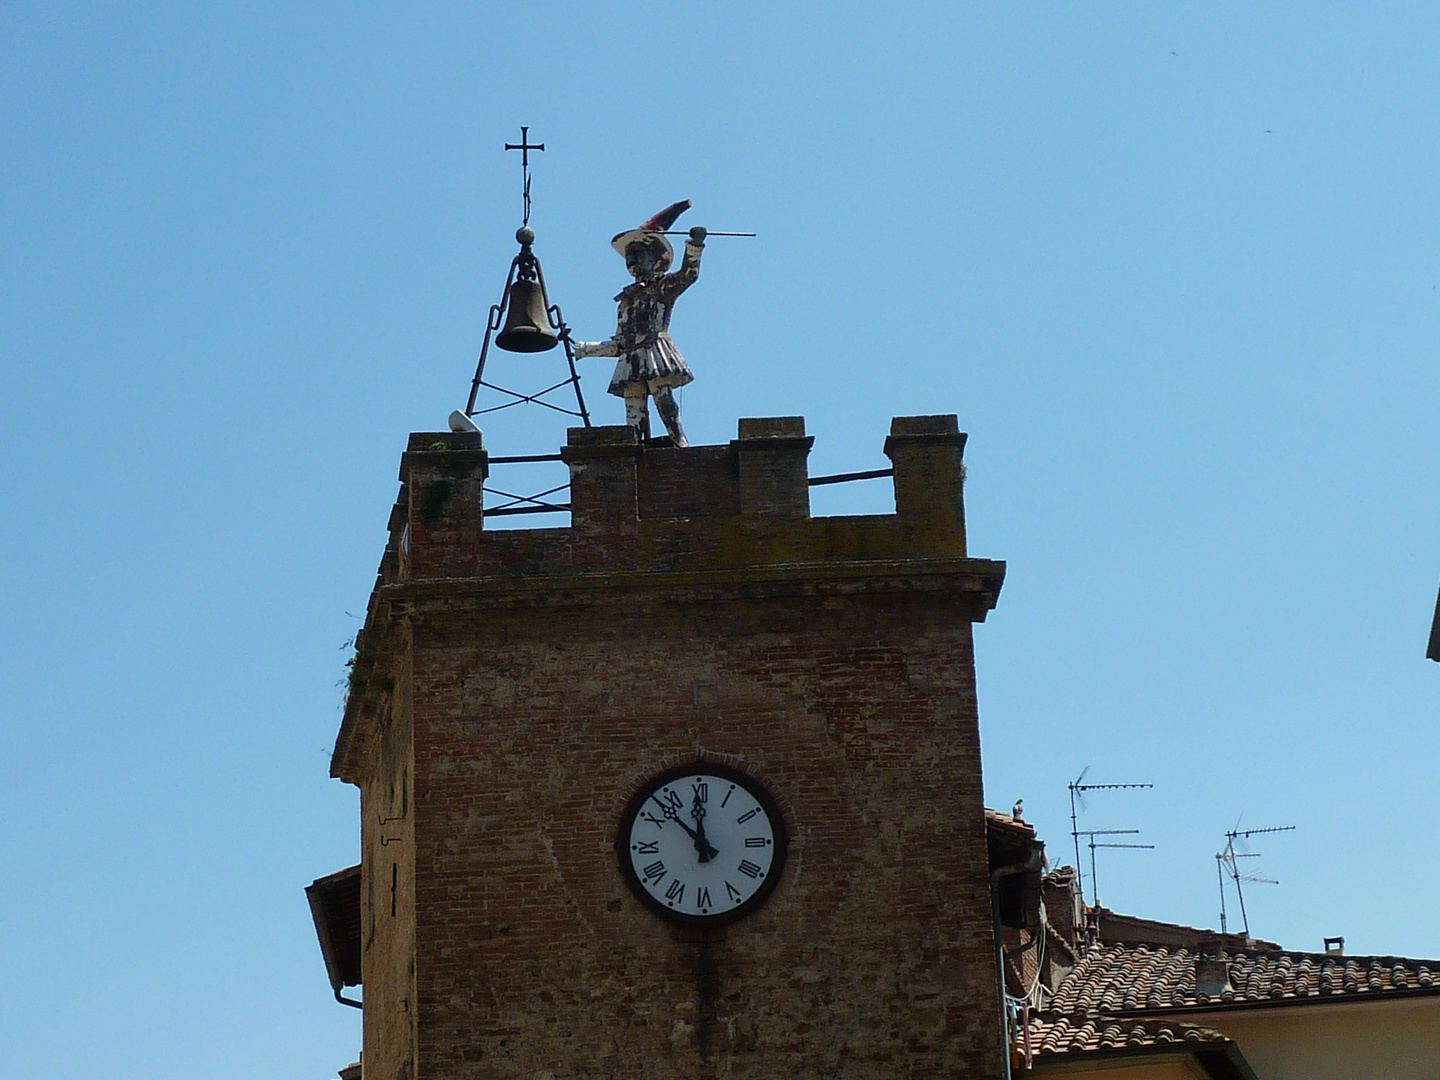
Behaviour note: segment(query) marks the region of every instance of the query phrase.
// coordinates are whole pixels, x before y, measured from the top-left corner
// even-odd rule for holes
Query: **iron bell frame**
[[[564,414],[578,417],[586,428],[593,426],[583,397],[573,344],[560,307],[550,302],[541,264],[533,249],[535,233],[527,224],[515,232],[521,250],[512,260],[500,301],[491,307],[474,378],[465,411],[467,417],[486,414],[526,403],[541,405]],[[484,380],[485,368],[492,338],[506,320],[506,312],[512,310],[516,283],[530,282],[538,286],[546,321],[556,340],[542,347],[522,350],[507,349],[497,341],[497,347],[524,354],[551,350],[556,343],[563,346],[569,371],[568,377],[534,394],[526,395]],[[482,410],[475,410],[476,399],[481,385],[513,399]],[[568,384],[573,387],[577,409],[567,409],[543,398]]]

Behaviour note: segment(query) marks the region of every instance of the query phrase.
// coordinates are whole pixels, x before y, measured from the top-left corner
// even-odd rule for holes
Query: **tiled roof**
[[[1101,946],[1083,953],[1075,967],[1057,989],[1049,1006],[1060,1013],[1113,1015],[1118,1012],[1224,1004],[1269,1003],[1291,1000],[1398,993],[1440,988],[1440,962],[1387,957],[1342,957],[1323,954],[1284,952],[1251,953],[1233,952],[1205,958],[1210,970],[1197,988],[1197,952],[1154,946]]]
[[[1235,951],[1262,952],[1282,951],[1278,943],[1247,938],[1242,934],[1218,934],[1214,931],[1116,913],[1101,906],[1088,907],[1089,917],[1097,931],[1097,940],[1104,944],[1163,946],[1173,949],[1182,947],[1194,950],[1202,947],[1209,951],[1223,948]]]
[[[332,988],[337,993],[345,986],[357,986],[362,982],[361,963],[361,866],[357,865],[318,879],[305,889]]]
[[[1029,1039],[1032,1052],[1039,1055],[1077,1053],[1140,1047],[1153,1047],[1168,1044],[1222,1043],[1227,1039],[1221,1033],[1199,1025],[1154,1019],[1121,1019],[1087,1016],[1082,1014],[1070,1015],[1050,1011],[1031,1015],[1029,1023]]]
[[[987,824],[1023,833],[1028,837],[1032,837],[1036,834],[1035,827],[1020,818],[986,807],[984,811]]]

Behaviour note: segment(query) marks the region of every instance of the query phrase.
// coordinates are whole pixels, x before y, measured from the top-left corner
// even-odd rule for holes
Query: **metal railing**
[[[513,501],[491,509],[484,510],[483,517],[496,517],[526,514],[569,512],[572,508],[570,503],[550,503],[543,501],[544,497],[568,488],[570,484],[564,484],[533,496],[522,496],[492,488],[484,488],[485,493],[504,497]],[[812,477],[807,480],[810,487],[890,477],[894,476],[894,468],[889,468]],[[560,454],[542,455],[522,455],[490,458],[491,463],[500,464],[546,462],[563,460]]]
[[[808,482],[809,486],[819,486],[845,482],[866,480],[894,476],[894,468],[883,469],[839,474],[809,478]]]

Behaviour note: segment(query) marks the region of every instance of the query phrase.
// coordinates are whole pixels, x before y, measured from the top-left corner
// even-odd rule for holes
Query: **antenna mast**
[[[1250,938],[1247,913],[1243,896],[1241,881],[1279,885],[1278,880],[1266,878],[1257,874],[1240,873],[1238,860],[1242,858],[1259,858],[1261,853],[1235,850],[1237,840],[1243,841],[1255,835],[1272,834],[1296,830],[1295,825],[1238,830],[1238,827],[1227,832],[1225,846],[1216,856],[1220,893],[1221,909],[1221,934],[1228,933],[1228,926],[1225,899],[1225,876],[1229,875],[1233,881],[1242,918],[1242,924],[1245,937]]]
[[[1081,879],[1081,893],[1083,898],[1084,875],[1081,866],[1079,835],[1091,836],[1092,886],[1092,896],[1095,895],[1094,882],[1094,848],[1098,846],[1129,846],[1153,848],[1153,845],[1133,845],[1095,844],[1092,836],[1105,834],[1105,831],[1086,832],[1078,830],[1077,808],[1085,809],[1085,793],[1089,791],[1108,790],[1153,789],[1154,785],[1150,783],[1085,784],[1085,778],[1091,766],[1087,765],[1079,776],[1068,785],[1069,790],[1072,826],[1072,840],[1074,844],[1076,870]],[[1121,832],[1138,832],[1138,830],[1121,830]]]
[[[1092,885],[1092,907],[1098,906],[1098,876],[1096,870],[1096,862],[1095,849],[1102,848],[1153,849],[1156,845],[1148,844],[1105,842],[1096,842],[1094,837],[1116,835],[1139,835],[1140,829],[1113,829],[1111,830],[1098,830],[1082,831],[1077,834],[1089,837],[1088,847],[1090,852],[1092,871],[1091,879]]]

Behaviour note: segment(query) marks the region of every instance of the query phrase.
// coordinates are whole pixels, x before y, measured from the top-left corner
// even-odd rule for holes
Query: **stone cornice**
[[[995,604],[1004,578],[1005,562],[959,556],[916,559],[821,561],[697,570],[615,570],[527,576],[497,576],[413,581],[381,587],[378,599],[398,611],[451,610],[551,603],[631,603],[637,593],[657,594],[668,601],[705,602],[735,598],[751,599],[769,596],[825,596],[906,592],[964,594],[976,599],[975,621],[980,621]]]

